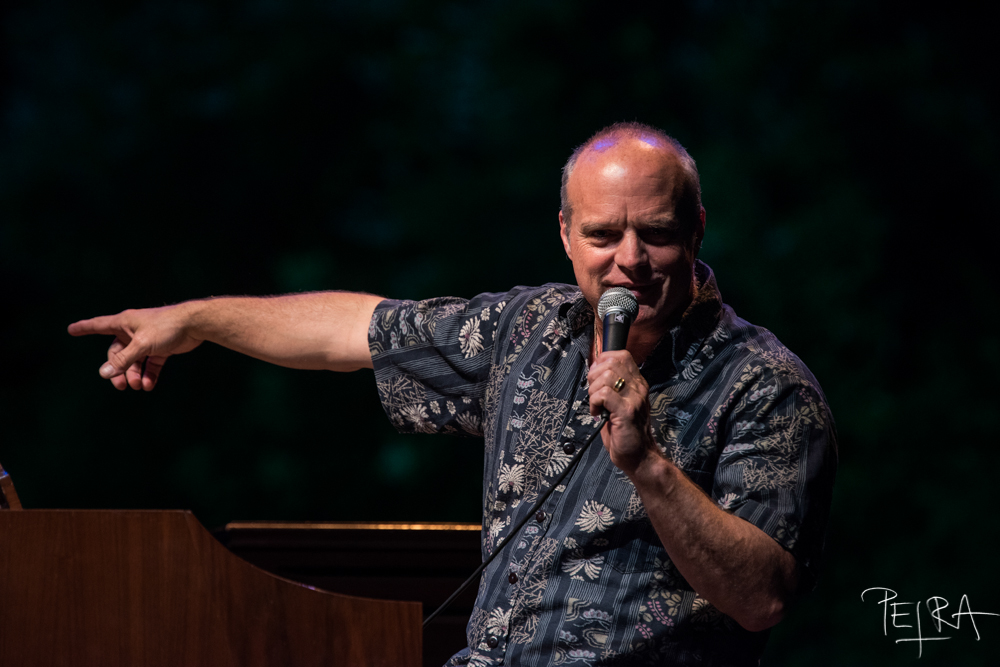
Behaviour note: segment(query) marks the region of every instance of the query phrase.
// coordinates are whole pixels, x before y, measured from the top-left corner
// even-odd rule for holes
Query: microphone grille
[[[623,312],[628,316],[630,321],[635,319],[638,313],[639,305],[637,300],[629,289],[622,287],[612,287],[603,293],[598,304],[598,319],[603,320],[608,311],[613,310],[618,310]]]

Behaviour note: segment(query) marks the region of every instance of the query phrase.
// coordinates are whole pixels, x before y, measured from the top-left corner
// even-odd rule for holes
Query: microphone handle
[[[616,308],[605,313],[603,324],[603,351],[613,351],[622,350],[626,348],[631,322],[631,317]],[[610,418],[610,412],[605,408],[601,413],[602,421],[606,423]]]
[[[629,318],[619,311],[610,311],[605,314],[603,325],[603,351],[611,351],[622,350],[626,348],[627,340],[630,327]]]

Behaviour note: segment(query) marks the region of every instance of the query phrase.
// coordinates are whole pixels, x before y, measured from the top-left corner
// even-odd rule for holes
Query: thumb
[[[106,380],[124,374],[132,364],[148,355],[135,337],[127,343],[118,336],[108,349],[108,362],[102,365],[99,371],[100,376]]]

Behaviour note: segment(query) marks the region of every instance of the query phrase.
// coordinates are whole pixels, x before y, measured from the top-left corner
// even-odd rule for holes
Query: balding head
[[[675,214],[682,225],[682,232],[689,240],[699,228],[702,214],[700,182],[695,162],[681,144],[658,128],[636,122],[613,124],[599,131],[574,151],[563,168],[561,191],[561,208],[564,221],[569,226],[572,221],[573,203],[570,198],[568,185],[577,163],[591,153],[604,153],[610,150],[622,148],[622,144],[634,142],[638,145],[671,154],[676,157],[676,164],[680,173],[675,186],[674,200],[676,204]]]

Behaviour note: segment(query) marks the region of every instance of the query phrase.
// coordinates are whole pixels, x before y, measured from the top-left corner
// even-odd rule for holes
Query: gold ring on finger
[[[620,392],[623,387],[624,387],[625,383],[625,379],[620,377],[619,377],[615,383],[614,382],[613,388],[615,392]]]

